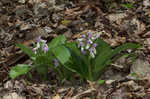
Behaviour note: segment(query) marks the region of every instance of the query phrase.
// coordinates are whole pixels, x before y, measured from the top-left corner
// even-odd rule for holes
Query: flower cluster
[[[48,47],[46,43],[48,41],[41,39],[41,36],[39,36],[36,41],[36,43],[37,43],[35,48],[33,48],[33,52],[36,54],[38,49],[41,48],[42,48],[42,50],[45,54],[48,50]],[[41,44],[42,44],[42,45],[41,46]]]
[[[94,58],[96,54],[96,49],[97,43],[94,43],[96,39],[98,39],[100,37],[100,33],[96,33],[98,34],[94,33],[96,34],[93,33],[91,32],[86,35],[85,34],[80,37],[82,38],[77,39],[78,43],[78,47],[81,48],[81,52],[84,54],[87,54],[85,53],[89,52],[91,57]]]

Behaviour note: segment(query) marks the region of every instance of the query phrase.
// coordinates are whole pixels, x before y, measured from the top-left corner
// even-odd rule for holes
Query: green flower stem
[[[92,76],[91,65],[91,58],[89,54],[88,61],[88,69],[89,75],[88,79],[91,80],[93,80]]]
[[[64,75],[63,74],[60,69],[56,69],[57,73],[58,72],[60,82],[62,80]]]

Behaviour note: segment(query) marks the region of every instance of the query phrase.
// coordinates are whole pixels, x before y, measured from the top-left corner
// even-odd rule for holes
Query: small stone
[[[109,85],[113,83],[115,80],[109,80],[105,81],[105,83]]]
[[[21,25],[20,28],[21,31],[25,30],[33,28],[32,27],[32,25],[31,24],[27,24],[25,23]]]
[[[25,0],[20,0],[17,2],[22,3],[23,3],[23,4],[27,1]]]
[[[17,93],[13,92],[15,93],[10,93],[3,96],[3,99],[27,99],[25,97],[21,96],[20,97]]]
[[[136,73],[138,75],[144,77],[142,76],[146,77],[144,76],[150,76],[150,65],[148,61],[140,60],[142,59],[137,59],[133,64],[131,67],[131,73]]]
[[[13,82],[12,81],[8,81],[4,84],[4,88],[9,89],[13,88]]]
[[[149,7],[150,5],[150,1],[148,0],[143,0],[143,4],[145,7]]]
[[[145,40],[144,43],[148,45],[150,45],[150,38],[149,38]]]
[[[44,27],[45,32],[50,33],[54,31],[51,29],[51,28],[46,26],[47,27]]]

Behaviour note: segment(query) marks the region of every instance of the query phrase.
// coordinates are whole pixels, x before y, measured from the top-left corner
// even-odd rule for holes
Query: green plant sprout
[[[121,4],[121,6],[127,9],[134,8],[135,8],[132,3],[124,3],[126,4]]]

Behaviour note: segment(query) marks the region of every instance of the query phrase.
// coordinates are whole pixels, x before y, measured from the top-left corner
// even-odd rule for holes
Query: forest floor
[[[32,0],[0,0],[0,99],[150,99],[150,32],[150,1],[148,0],[90,0]],[[81,82],[77,81],[73,85],[70,81],[65,81],[64,84],[59,84],[56,79],[54,72],[49,72],[49,81],[44,81],[36,77],[31,80],[27,80],[25,76],[18,77],[17,79],[11,80],[8,75],[11,68],[17,64],[25,63],[26,64],[32,64],[32,62],[27,55],[22,52],[17,48],[16,49],[15,43],[21,43],[27,46],[32,47],[32,43],[40,34],[45,39],[49,41],[54,38],[58,35],[63,34],[67,37],[68,40],[74,40],[78,38],[82,33],[86,33],[89,31],[98,32],[102,32],[101,38],[111,45],[113,48],[127,42],[131,42],[138,43],[142,45],[142,47],[136,51],[136,59],[132,63],[129,57],[122,57],[112,64],[108,68],[101,77],[101,79],[106,81],[102,84],[98,84],[94,82],[89,83],[85,82],[79,83]]]

